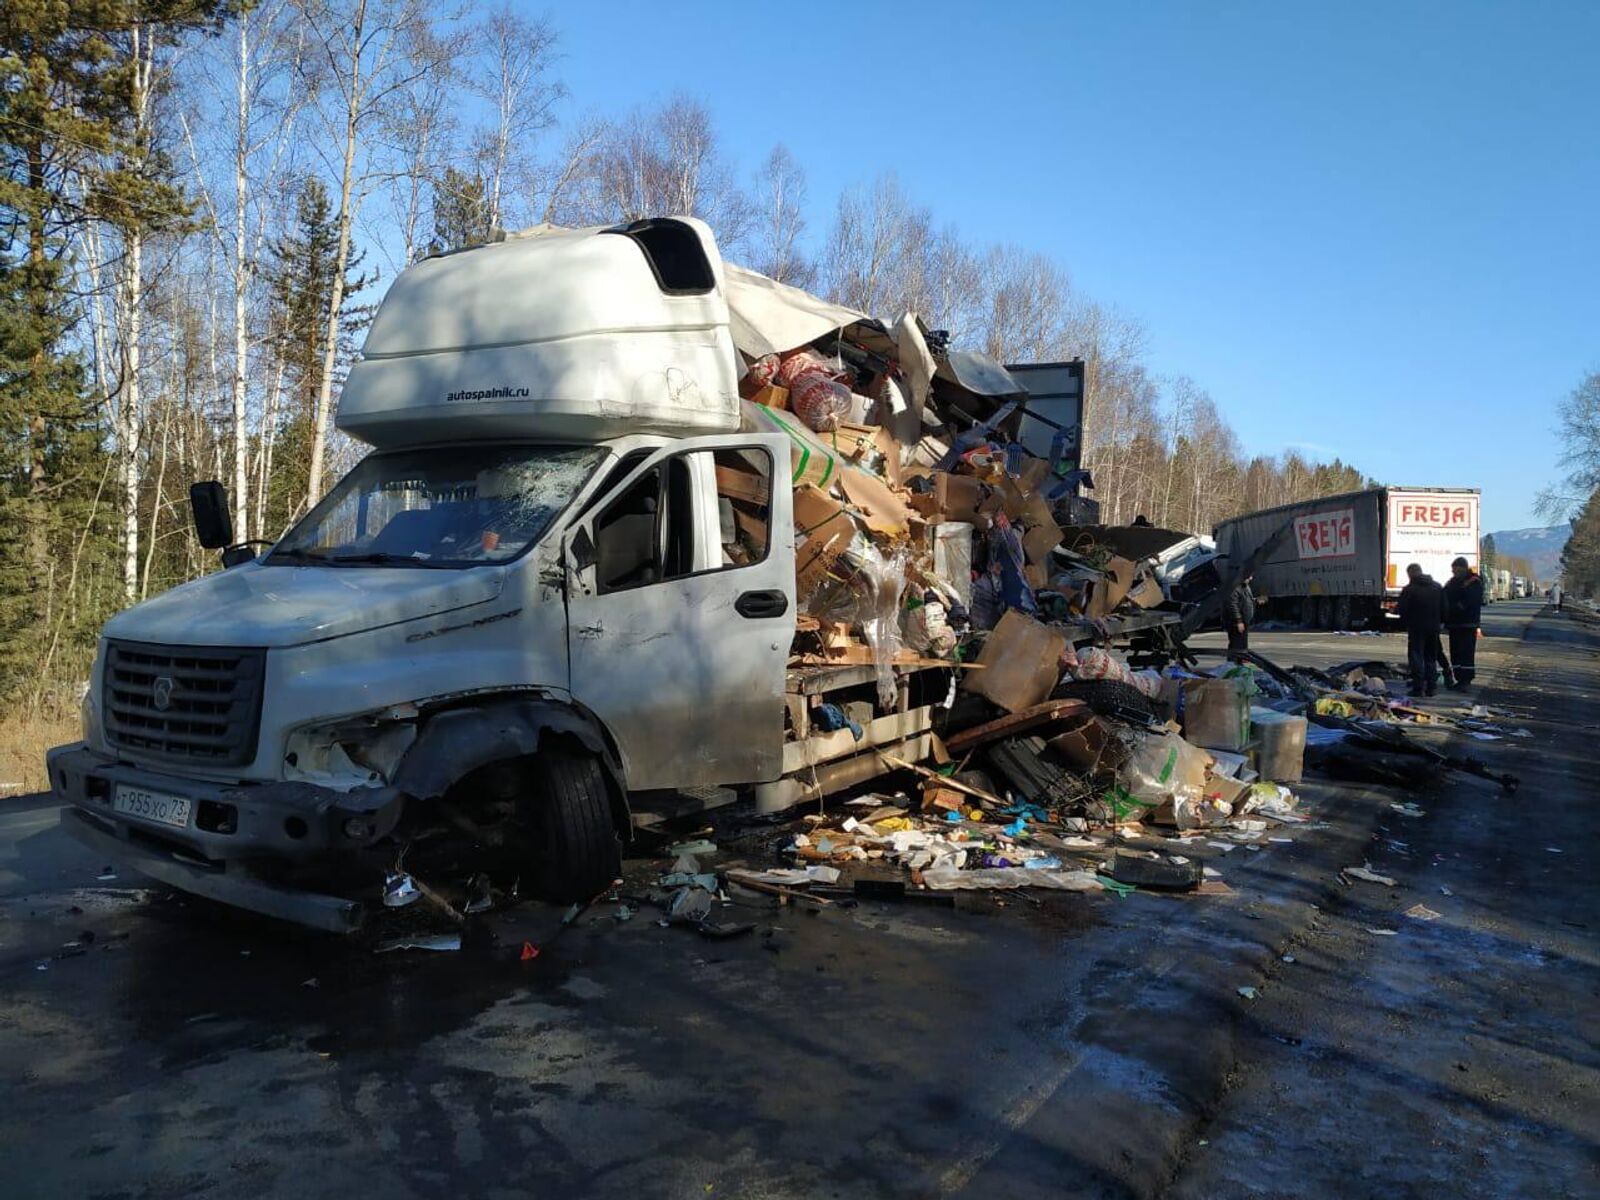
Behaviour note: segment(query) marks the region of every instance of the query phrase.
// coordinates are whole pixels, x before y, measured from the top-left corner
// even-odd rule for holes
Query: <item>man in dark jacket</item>
[[[1452,578],[1443,587],[1444,625],[1448,631],[1450,660],[1454,664],[1455,688],[1464,688],[1472,684],[1475,673],[1475,654],[1484,595],[1483,581],[1462,556],[1452,562]]]
[[[1250,589],[1251,577],[1246,575],[1230,592],[1224,604],[1223,620],[1227,635],[1230,657],[1235,661],[1243,661],[1243,652],[1248,649],[1248,630],[1255,614],[1255,599]]]
[[[1407,566],[1408,583],[1401,591],[1398,603],[1398,616],[1408,635],[1408,662],[1414,695],[1435,696],[1437,688],[1437,649],[1443,614],[1443,593],[1439,585],[1415,563]]]

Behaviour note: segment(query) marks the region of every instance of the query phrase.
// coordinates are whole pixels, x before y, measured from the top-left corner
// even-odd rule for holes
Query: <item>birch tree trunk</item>
[[[246,538],[249,511],[246,394],[248,363],[248,344],[246,312],[252,272],[252,257],[248,253],[249,183],[247,170],[249,155],[249,80],[251,63],[249,49],[249,12],[237,19],[238,34],[236,135],[234,161],[235,191],[233,275],[234,299],[234,369],[232,383],[231,429],[233,446],[233,522],[236,538]]]
[[[260,460],[256,496],[255,537],[275,541],[275,536],[269,539],[266,530],[267,505],[276,439],[278,414],[280,409],[282,383],[285,371],[284,359],[281,353],[277,356],[272,384],[269,391],[262,425]]]
[[[123,512],[123,582],[125,598],[130,605],[138,599],[139,571],[139,496],[140,474],[138,455],[142,421],[141,369],[144,292],[143,263],[144,240],[142,222],[136,217],[126,228],[122,268],[123,342],[124,375],[118,408],[119,442]],[[141,24],[132,28],[133,86],[132,104],[135,136],[141,140],[148,131],[150,92],[154,63],[154,39]]]
[[[121,488],[123,501],[123,581],[126,600],[131,604],[138,598],[139,522],[138,506],[140,477],[138,458],[142,399],[140,386],[143,288],[142,267],[143,237],[136,228],[127,233],[125,248],[123,298],[125,314],[124,347],[124,377],[118,411]]]
[[[364,38],[367,0],[359,0],[353,9],[350,36],[349,75],[342,88],[345,99],[343,152],[338,215],[338,239],[334,262],[326,325],[325,345],[313,420],[313,436],[306,502],[308,510],[321,497],[334,372],[336,368],[341,317],[350,249],[355,160],[359,118],[362,107],[362,49]]]

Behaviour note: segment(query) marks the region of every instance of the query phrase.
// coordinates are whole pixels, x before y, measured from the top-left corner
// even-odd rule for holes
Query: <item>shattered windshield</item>
[[[373,454],[358,464],[264,559],[267,564],[298,565],[306,563],[456,567],[511,561],[535,542],[576,493],[606,454],[597,447],[503,446],[468,446]]]

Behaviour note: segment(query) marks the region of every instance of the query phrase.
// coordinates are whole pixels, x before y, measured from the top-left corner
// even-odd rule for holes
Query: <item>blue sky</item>
[[[1485,530],[1534,525],[1533,495],[1556,475],[1554,404],[1600,361],[1600,3],[989,3],[606,3],[547,7],[561,31],[570,111],[615,112],[684,90],[706,101],[739,168],[750,169],[782,140],[809,172],[813,232],[825,227],[838,191],[893,169],[911,194],[975,242],[1008,241],[1054,255],[1083,291],[1144,321],[1156,372],[1191,375],[1213,395],[1250,452],[1277,452],[1294,443],[1322,458],[1336,454],[1385,482],[1482,487]]]

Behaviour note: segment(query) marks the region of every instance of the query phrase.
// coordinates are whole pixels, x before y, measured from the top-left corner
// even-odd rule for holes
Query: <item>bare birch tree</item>
[[[840,195],[823,256],[823,282],[830,300],[874,315],[902,311],[908,306],[907,299],[923,291],[920,250],[928,243],[932,222],[926,209],[914,205],[892,173],[880,176],[869,188],[855,188]]]
[[[753,268],[780,282],[803,288],[812,286],[817,268],[801,251],[799,239],[806,226],[804,211],[807,195],[805,172],[787,148],[780,144],[773,149],[756,174],[754,188],[756,215],[752,249]]]
[[[734,256],[743,249],[750,229],[752,206],[723,157],[710,113],[699,101],[680,94],[657,111],[636,110],[620,121],[607,125],[589,161],[590,176],[571,206],[575,214],[590,222],[627,221],[662,215],[688,215],[703,219],[714,229],[721,251]]]
[[[294,138],[305,103],[305,91],[295,85],[307,47],[303,27],[292,18],[297,11],[288,0],[278,0],[240,13],[209,70],[196,69],[194,105],[208,113],[220,110],[228,114],[224,122],[183,120],[195,184],[205,206],[216,245],[226,263],[231,288],[232,352],[229,423],[233,519],[238,536],[261,536],[251,501],[249,394],[251,345],[250,312],[258,282],[264,245],[276,207],[275,185],[281,185],[293,160]]]
[[[468,71],[468,88],[489,105],[492,120],[480,135],[479,155],[483,170],[491,231],[504,230],[508,212],[508,192],[526,193],[531,176],[525,165],[530,164],[537,136],[554,126],[556,105],[567,95],[564,86],[552,77],[558,39],[556,28],[547,18],[530,19],[515,12],[509,4],[502,4],[479,25],[472,40],[480,45],[480,69]]]
[[[1071,286],[1064,271],[1045,255],[1008,246],[993,248],[982,260],[983,311],[979,347],[998,361],[1042,361],[1049,357],[1061,342]]]
[[[326,319],[326,339],[313,420],[307,501],[313,504],[322,494],[332,395],[338,363],[341,319],[345,303],[346,269],[350,261],[353,230],[367,196],[383,174],[373,157],[368,135],[398,95],[424,73],[445,69],[445,62],[415,54],[416,47],[428,44],[429,8],[419,0],[295,0],[316,48],[317,70],[302,66],[301,82],[317,95],[337,185],[336,217],[338,234],[333,282]]]

